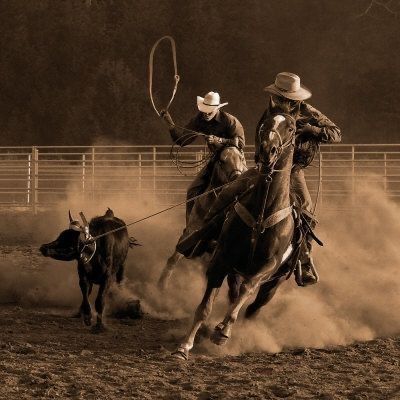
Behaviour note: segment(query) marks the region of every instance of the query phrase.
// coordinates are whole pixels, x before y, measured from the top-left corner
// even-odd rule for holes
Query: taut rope
[[[158,215],[185,204],[195,200],[216,191],[216,190],[220,190],[225,187],[239,180],[245,180],[249,179],[248,177],[244,178],[239,178],[212,189],[201,194],[176,204],[154,213],[128,224],[125,224],[119,227],[96,236],[90,238],[89,242],[95,241],[100,238],[121,230],[138,223],[151,218]]]

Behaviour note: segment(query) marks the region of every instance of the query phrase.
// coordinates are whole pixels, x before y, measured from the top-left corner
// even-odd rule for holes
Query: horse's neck
[[[274,167],[275,171],[272,175],[272,179],[271,182],[266,181],[265,170],[264,172],[262,167],[258,187],[258,201],[260,205],[259,213],[261,212],[262,204],[264,200],[264,196],[267,196],[264,214],[266,216],[270,215],[274,212],[290,206],[290,178],[293,156],[293,148],[289,146],[282,154],[279,161]]]

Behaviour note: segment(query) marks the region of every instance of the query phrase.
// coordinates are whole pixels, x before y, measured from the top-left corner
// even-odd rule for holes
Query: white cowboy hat
[[[310,90],[300,83],[300,77],[295,74],[287,72],[282,72],[277,74],[275,81],[275,83],[264,88],[264,90],[270,93],[279,95],[292,100],[305,100],[311,97],[312,94]]]
[[[220,108],[228,104],[227,102],[221,104],[220,101],[220,97],[219,93],[210,91],[212,92],[207,93],[204,98],[199,96],[197,96],[197,104],[199,111],[206,113],[208,113],[213,112],[216,108]]]

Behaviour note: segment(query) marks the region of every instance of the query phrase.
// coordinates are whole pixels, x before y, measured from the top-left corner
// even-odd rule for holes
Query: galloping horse
[[[216,192],[212,190],[234,180],[247,169],[246,163],[243,153],[236,147],[230,146],[222,149],[217,155],[218,159],[214,164],[210,181],[204,192],[204,195],[194,200],[194,205],[191,211],[185,228],[178,242],[183,238],[200,227],[206,214],[216,197]],[[176,265],[183,255],[175,249],[174,253],[169,257],[157,284],[164,289]]]
[[[292,110],[274,107],[257,130],[261,166],[249,170],[241,175],[241,179],[248,178],[254,185],[254,189],[241,198],[229,212],[221,231],[217,246],[210,261],[207,273],[207,286],[202,300],[195,313],[193,324],[184,340],[173,355],[186,361],[193,346],[196,333],[211,312],[213,303],[225,278],[239,273],[243,280],[222,322],[215,327],[211,339],[215,344],[222,345],[230,338],[233,325],[237,319],[239,311],[252,294],[259,289],[256,299],[248,308],[245,316],[250,317],[273,296],[278,284],[283,280],[282,270],[287,271],[286,261],[292,248],[291,243],[294,231],[294,221],[292,217],[289,194],[290,188],[290,176],[293,159],[296,119],[292,116],[298,114]]]

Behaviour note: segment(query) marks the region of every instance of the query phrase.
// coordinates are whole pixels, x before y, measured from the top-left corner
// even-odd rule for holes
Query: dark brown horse
[[[217,325],[211,338],[214,343],[220,345],[225,343],[230,338],[233,325],[241,308],[253,293],[258,289],[258,294],[254,302],[247,308],[247,316],[251,316],[271,298],[282,278],[280,272],[290,251],[294,228],[294,224],[291,212],[289,192],[290,188],[290,176],[293,157],[296,120],[293,116],[293,110],[276,109],[271,103],[271,111],[260,125],[258,131],[260,162],[259,167],[250,170],[241,175],[241,179],[248,177],[254,184],[253,190],[240,199],[229,213],[222,228],[217,247],[210,262],[207,274],[207,285],[204,296],[195,313],[193,324],[183,342],[173,354],[179,358],[187,359],[192,348],[197,331],[210,314],[214,300],[225,278],[239,274],[242,279],[240,287],[222,322]]]
[[[202,224],[205,216],[216,197],[216,192],[212,190],[234,180],[247,169],[246,163],[243,153],[235,147],[225,147],[218,155],[218,160],[213,163],[211,177],[210,181],[204,192],[204,195],[198,198],[194,201],[194,205],[189,216],[186,227],[178,242],[183,238],[199,228]],[[175,249],[174,253],[169,257],[160,277],[158,283],[159,287],[165,288],[170,277],[176,265],[183,256],[179,251]]]

